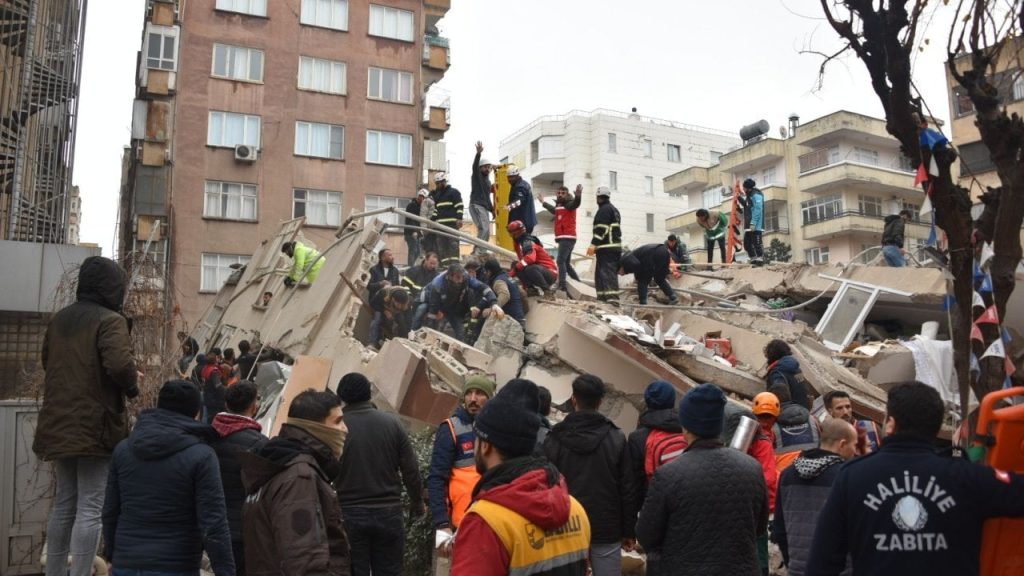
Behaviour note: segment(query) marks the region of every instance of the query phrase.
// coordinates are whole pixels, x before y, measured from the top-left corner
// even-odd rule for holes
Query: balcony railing
[[[914,173],[916,169],[909,160],[901,155],[887,166],[867,158],[833,158],[830,149],[823,148],[802,155],[798,158],[799,164],[799,171],[801,175],[811,171],[833,165],[846,164],[893,170],[908,173]]]

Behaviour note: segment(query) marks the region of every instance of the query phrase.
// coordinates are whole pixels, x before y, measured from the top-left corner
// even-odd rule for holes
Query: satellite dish
[[[788,136],[788,132],[786,126],[780,124],[779,128],[779,132],[782,139],[786,139]]]

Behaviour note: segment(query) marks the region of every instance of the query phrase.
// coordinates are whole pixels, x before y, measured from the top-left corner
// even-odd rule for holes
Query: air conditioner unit
[[[244,145],[237,145],[234,149],[234,157],[236,161],[245,162],[255,162],[258,157],[258,149],[254,146],[242,144]]]

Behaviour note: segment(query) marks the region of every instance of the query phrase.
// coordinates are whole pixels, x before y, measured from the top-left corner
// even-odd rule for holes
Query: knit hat
[[[713,384],[705,383],[691,390],[685,395],[680,404],[679,419],[683,428],[701,438],[718,438],[722,431],[726,399],[721,389]]]
[[[462,395],[465,396],[469,391],[474,389],[483,392],[489,399],[495,396],[496,383],[492,380],[482,375],[474,375],[466,380],[462,390]]]
[[[337,393],[341,400],[346,404],[350,404],[369,401],[371,397],[371,386],[369,381],[363,374],[356,372],[351,372],[343,376],[340,381],[338,386]]]
[[[499,394],[485,404],[474,420],[474,429],[478,438],[495,446],[507,457],[511,458],[530,455],[535,449],[540,422],[540,417],[535,412],[530,412],[522,407],[517,400],[517,394]]]
[[[509,381],[499,389],[495,398],[503,397],[515,403],[528,412],[539,413],[539,393],[537,385],[532,380],[516,378]]]
[[[187,380],[170,380],[164,383],[159,392],[157,403],[157,408],[169,410],[194,419],[199,412],[202,404],[201,393],[197,386]]]
[[[753,179],[749,178],[748,178],[744,180],[743,184],[743,188],[748,190],[756,187],[756,183]]]
[[[676,392],[674,387],[669,383],[663,380],[655,380],[648,385],[644,394],[644,400],[647,407],[652,410],[669,409],[674,407],[676,399]]]

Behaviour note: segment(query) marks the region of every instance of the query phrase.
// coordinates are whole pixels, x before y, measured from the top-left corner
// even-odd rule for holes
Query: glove
[[[590,245],[588,248],[586,253],[588,257],[592,257],[594,256],[596,252],[596,248],[594,245]]]
[[[289,288],[294,287],[296,283],[295,280],[290,277],[286,277],[284,281],[284,285]]]

